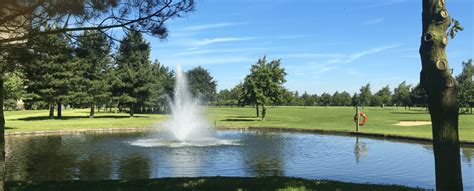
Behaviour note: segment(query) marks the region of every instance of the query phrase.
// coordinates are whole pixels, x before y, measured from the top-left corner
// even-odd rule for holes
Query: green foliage
[[[372,98],[371,105],[375,106],[388,105],[386,106],[391,105],[392,99],[392,94],[390,89],[388,85],[387,85],[377,92]]]
[[[24,85],[24,81],[22,76],[19,76],[22,74],[12,73],[5,73],[4,76],[3,94],[4,98],[4,107],[7,109],[12,109],[12,110],[16,109],[17,105],[17,100],[19,100],[24,97],[25,92]]]
[[[145,101],[149,98],[152,93],[153,83],[153,78],[151,70],[150,71],[151,65],[149,58],[150,54],[150,46],[148,42],[146,42],[141,33],[137,31],[130,31],[121,41],[116,57],[115,76],[116,80],[114,82],[114,92],[117,99],[122,106],[128,106],[130,109],[130,115],[133,116],[133,113],[145,106]]]
[[[77,69],[72,61],[73,50],[68,41],[62,34],[55,34],[40,37],[36,37],[30,40],[32,49],[34,50],[33,58],[25,65],[29,66],[23,69],[26,78],[25,80],[26,90],[28,94],[26,98],[30,101],[43,101],[50,104],[55,104],[67,99],[71,88],[70,84],[74,84],[77,79],[75,77]]]
[[[427,95],[425,91],[421,85],[422,84],[417,84],[410,92],[410,102],[415,106],[419,106],[423,107],[427,106],[428,101],[427,99]]]
[[[370,83],[369,83],[360,88],[359,98],[359,102],[361,106],[369,106],[371,102],[372,96],[370,85]]]
[[[448,34],[451,38],[452,40],[456,35],[456,33],[460,32],[458,31],[463,31],[464,29],[460,24],[460,22],[454,19],[452,19],[451,22],[451,26],[449,27],[447,32]]]
[[[463,68],[462,71],[456,78],[459,84],[459,89],[458,98],[460,106],[466,108],[473,104],[474,104],[474,83],[472,77],[473,79],[474,71],[474,67],[472,63],[472,58],[467,61],[462,63]]]
[[[196,97],[200,98],[204,103],[210,103],[215,100],[217,95],[216,91],[217,83],[210,74],[208,70],[205,69],[200,66],[199,66],[195,68],[194,68],[186,73],[187,74],[190,92]]]
[[[403,81],[398,87],[394,89],[393,102],[398,105],[403,106],[409,106],[411,105],[410,94],[411,85],[407,85],[406,82],[407,81]]]
[[[75,50],[76,55],[75,59],[77,63],[76,70],[82,70],[82,74],[79,78],[83,78],[78,85],[76,90],[83,90],[81,91],[77,91],[74,97],[75,105],[82,98],[86,100],[91,105],[95,105],[99,103],[104,103],[110,100],[111,93],[109,92],[110,84],[108,78],[108,74],[110,71],[111,56],[110,58],[110,43],[104,34],[96,31],[85,31],[77,40],[77,46]],[[94,116],[93,112],[91,112],[90,116]]]
[[[279,59],[277,60],[272,60],[271,62],[267,62],[265,55],[264,57],[259,59],[256,64],[251,66],[250,74],[245,77],[243,85],[243,90],[242,95],[240,101],[244,104],[252,104],[257,105],[257,111],[258,109],[258,105],[262,105],[262,118],[264,118],[266,110],[265,106],[272,104],[278,104],[282,102],[280,95],[282,95],[284,90],[283,83],[287,82],[285,79],[286,73],[283,68],[280,67],[281,64]]]
[[[147,101],[145,101],[145,106],[152,109],[152,112],[156,112],[160,113],[168,111],[168,97],[172,95],[173,91],[174,81],[174,75],[169,68],[163,65],[156,60],[151,64],[152,85],[151,93]]]

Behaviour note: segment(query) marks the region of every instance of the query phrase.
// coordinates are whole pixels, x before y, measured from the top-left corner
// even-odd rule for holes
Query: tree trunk
[[[60,99],[58,102],[57,115],[57,116],[60,120],[62,117],[62,102]]]
[[[446,33],[451,21],[446,9],[444,0],[423,0],[423,11],[422,15],[423,29],[421,41],[420,52],[422,68],[420,81],[428,96],[429,108],[432,123],[433,145],[435,162],[436,180],[436,189],[439,191],[458,191],[463,190],[460,160],[460,152],[458,132],[458,127],[459,107],[457,97],[457,91],[458,85],[455,79],[451,75],[447,61],[445,48],[448,40]]]
[[[4,99],[3,94],[4,94],[3,90],[4,80],[3,75],[3,71],[1,71],[0,74],[0,191],[4,191],[6,189],[4,188],[5,182],[5,133],[4,135],[5,129],[5,121],[3,107],[4,103]]]
[[[266,109],[265,104],[262,104],[262,120],[265,120],[266,113]]]
[[[258,119],[259,116],[259,108],[258,103],[255,104],[256,110],[256,115]]]
[[[134,116],[134,104],[132,104],[134,103],[130,104],[130,113],[129,111],[130,117],[132,117]]]
[[[95,102],[91,103],[90,113],[89,118],[93,118],[94,117],[95,107],[95,103],[93,103]]]
[[[54,119],[54,103],[52,102],[50,103],[49,112],[49,117],[50,119]]]

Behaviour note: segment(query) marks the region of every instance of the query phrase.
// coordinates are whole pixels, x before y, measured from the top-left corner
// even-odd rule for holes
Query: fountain
[[[176,67],[176,76],[173,101],[170,102],[171,114],[169,119],[160,126],[166,131],[156,138],[148,139],[141,139],[130,143],[136,146],[150,147],[163,146],[172,147],[195,146],[206,146],[229,145],[240,145],[236,140],[220,139],[215,136],[214,132],[210,127],[207,121],[207,116],[202,111],[199,99],[193,98],[188,88],[187,78],[185,74],[182,70],[181,65],[178,63]]]

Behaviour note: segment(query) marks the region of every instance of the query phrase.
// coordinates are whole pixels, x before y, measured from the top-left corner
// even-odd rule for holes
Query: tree
[[[152,108],[152,112],[156,112],[161,113],[167,111],[168,101],[167,97],[173,95],[174,77],[174,73],[167,67],[163,65],[156,60],[152,63],[151,68],[152,78],[153,82],[152,83],[151,94],[148,100],[145,105],[148,107]]]
[[[10,72],[12,73],[6,73],[4,77],[3,96],[5,101],[4,105],[7,109],[9,108],[13,110],[17,108],[17,101],[23,98],[23,97],[25,93],[24,85],[24,81],[22,78],[21,74]]]
[[[63,101],[67,99],[71,86],[70,85],[74,79],[76,70],[73,70],[74,64],[72,61],[72,48],[63,34],[52,34],[42,37],[36,37],[30,41],[32,44],[31,46],[34,51],[34,58],[27,63],[28,67],[24,67],[24,71],[26,79],[26,90],[29,96],[29,99],[36,100],[40,100],[49,104],[49,118],[53,119],[55,106],[57,104],[57,117],[62,118],[61,108]]]
[[[369,83],[364,86],[363,85],[360,89],[359,99],[361,106],[369,106],[372,98],[372,94],[370,89],[370,85]]]
[[[402,105],[405,106],[405,110],[411,103],[410,102],[410,90],[411,86],[406,84],[406,83],[404,80],[398,87],[394,89],[393,102],[398,105]]]
[[[210,103],[216,99],[216,91],[217,83],[210,74],[209,71],[200,66],[197,67],[190,70],[186,73],[188,78],[190,91],[193,95],[194,96],[199,98],[205,103]]]
[[[426,107],[427,105],[427,96],[425,91],[422,87],[421,84],[417,84],[410,92],[410,101],[413,105],[418,106]]]
[[[388,85],[384,87],[376,93],[375,94],[373,97],[372,101],[372,105],[375,106],[390,105],[392,100],[392,97],[390,89]]]
[[[472,59],[467,60],[469,61],[463,62],[462,63],[463,69],[461,73],[457,76],[456,75],[456,79],[459,83],[459,89],[458,98],[460,106],[461,107],[465,107],[467,111],[468,110],[467,108],[471,106],[474,101],[474,84],[472,80],[472,78],[474,74],[474,67],[472,63]],[[472,112],[472,107],[471,109],[471,114]]]
[[[457,98],[458,84],[449,71],[449,67],[446,56],[446,47],[448,40],[448,33],[453,39],[455,32],[462,29],[458,22],[449,17],[445,4],[445,0],[423,0],[422,25],[422,32],[421,43],[419,51],[421,59],[422,69],[420,76],[420,82],[427,94],[432,124],[433,146],[435,162],[436,180],[436,190],[445,191],[463,190],[461,170],[458,128],[459,106]],[[450,25],[452,26],[448,31]]]
[[[331,105],[332,101],[332,98],[330,94],[325,92],[324,93],[320,95],[319,102],[320,105],[327,106]]]
[[[110,97],[111,95],[109,90],[110,86],[107,80],[106,76],[110,66],[110,43],[105,35],[96,31],[85,31],[82,35],[77,38],[77,46],[75,50],[77,61],[84,72],[83,72],[82,76],[84,83],[82,84],[86,94],[85,96],[90,105],[90,112],[89,117],[93,118],[97,103]]]
[[[15,68],[8,66],[17,64],[23,59],[30,57],[27,53],[22,56],[15,56],[22,52],[28,53],[27,48],[21,45],[28,39],[39,36],[62,33],[70,37],[74,37],[79,31],[90,30],[96,30],[106,34],[109,38],[114,39],[112,29],[117,28],[138,30],[145,33],[165,39],[168,34],[164,23],[171,18],[180,16],[184,13],[191,12],[194,8],[194,0],[180,0],[176,1],[166,0],[162,1],[146,0],[126,0],[120,1],[116,0],[100,1],[61,1],[51,0],[29,1],[5,0],[0,5],[0,52],[3,56],[0,60],[2,70],[0,74],[0,90],[3,90],[3,75],[7,68]],[[4,133],[5,125],[4,120],[3,107],[0,108],[0,191],[4,191],[5,165],[5,151]],[[0,105],[3,105],[3,92],[0,92]],[[45,25],[62,27],[53,29],[45,27]],[[5,52],[12,52],[8,55],[3,54]]]
[[[360,105],[360,98],[358,94],[356,93],[354,93],[351,99],[351,104],[352,106],[356,106]]]
[[[153,77],[150,70],[151,64],[149,59],[150,51],[150,46],[148,42],[146,42],[141,33],[137,31],[130,31],[122,40],[117,54],[115,70],[116,70],[117,84],[115,84],[116,94],[121,104],[128,106],[130,116],[133,117],[134,113],[143,106],[146,100],[148,99],[152,92]]]
[[[258,108],[260,104],[262,107],[262,111],[261,116],[264,121],[266,114],[266,106],[270,104],[277,104],[282,102],[280,96],[284,90],[283,84],[286,80],[285,79],[286,73],[283,68],[280,67],[281,63],[281,60],[272,60],[271,62],[267,62],[265,56],[259,59],[256,64],[251,66],[250,74],[246,76],[243,84],[244,92],[243,97],[244,103],[250,104],[254,103],[256,107],[257,117],[258,115]]]

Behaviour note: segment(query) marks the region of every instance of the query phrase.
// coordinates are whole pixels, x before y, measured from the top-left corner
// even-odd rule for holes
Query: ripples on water
[[[426,144],[397,142],[364,138],[297,133],[250,131],[245,132],[233,131],[218,131],[215,139],[183,143],[166,140],[159,136],[142,133],[89,134],[51,136],[7,137],[7,180],[43,181],[48,180],[75,180],[128,179],[189,176],[265,176],[275,175],[347,181],[406,185],[415,187],[434,188],[434,163],[432,147]],[[465,190],[474,190],[473,148],[461,148],[463,178]]]

